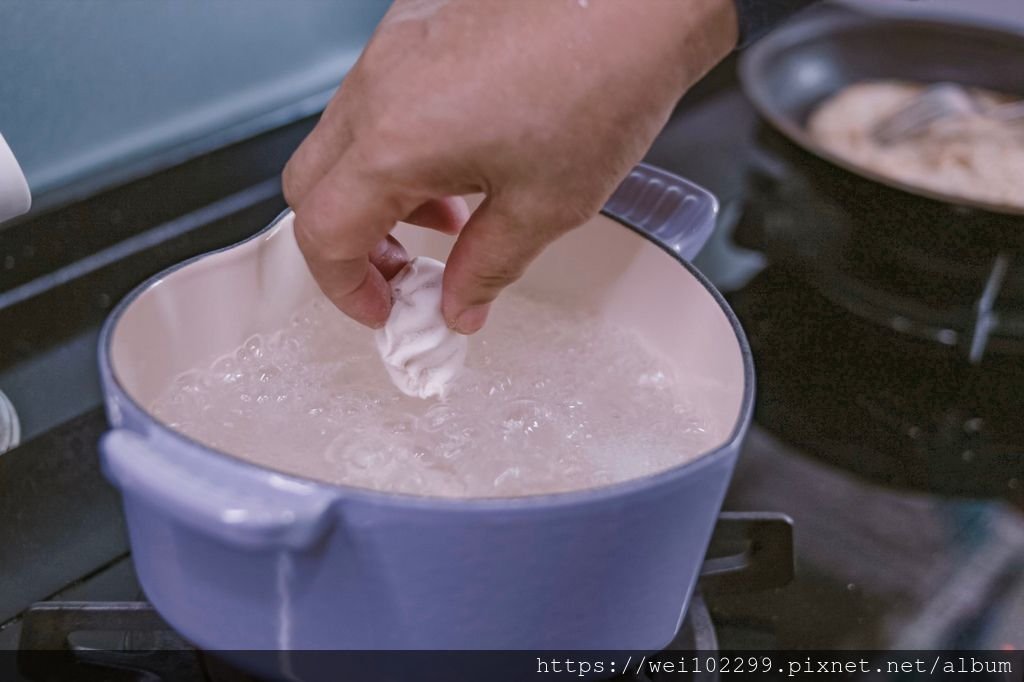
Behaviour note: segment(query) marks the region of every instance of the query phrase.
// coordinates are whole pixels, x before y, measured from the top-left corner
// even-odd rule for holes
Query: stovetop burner
[[[252,682],[257,680],[216,655],[197,649],[179,636],[164,622],[148,602],[43,602],[28,610],[23,621],[19,665],[22,674],[29,680],[40,682],[75,679],[84,682],[142,678],[148,682]],[[718,637],[709,610],[700,594],[692,599],[678,634],[661,654],[669,658],[680,652],[714,653],[718,651]],[[685,679],[697,682],[713,682],[719,679],[715,672],[704,671],[681,678],[675,674],[672,679]],[[630,672],[611,679],[656,682],[657,678],[646,672]],[[99,639],[86,637],[100,631],[107,636]]]
[[[745,212],[735,237],[740,244],[764,253],[775,263],[800,272],[810,286],[853,314],[901,334],[920,338],[956,351],[975,365],[989,353],[1024,355],[1024,218],[1003,216],[922,199],[859,178],[795,146],[764,123],[758,129]]]
[[[1012,359],[991,357],[980,367],[949,360],[927,342],[886,330],[852,314],[806,285],[806,281],[782,269],[769,269],[729,299],[748,332],[760,378],[756,412],[760,424],[823,460],[885,484],[961,496],[1004,497],[1024,507],[1024,456],[1019,445],[1024,441],[1024,426],[1013,408],[1024,385],[1024,366]]]
[[[997,216],[922,199],[863,180],[797,147],[765,124],[759,124],[743,216],[735,230],[736,243],[766,255],[769,267],[742,289],[728,296],[749,336],[760,378],[756,419],[777,434],[826,461],[885,484],[964,496],[1004,497],[1024,506],[1024,427],[1014,409],[1024,388],[1024,227],[1020,218]]]

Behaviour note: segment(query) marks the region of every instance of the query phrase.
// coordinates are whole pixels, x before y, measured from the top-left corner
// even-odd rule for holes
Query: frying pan
[[[938,20],[862,14],[841,9],[830,9],[780,29],[747,50],[740,63],[740,78],[745,92],[763,118],[795,144],[837,166],[886,186],[939,201],[1007,215],[1024,216],[1024,208],[982,201],[972,201],[954,195],[916,187],[879,174],[834,155],[817,144],[806,130],[808,116],[820,102],[850,84],[875,79],[896,79],[924,82],[952,81],[1024,98],[1024,36],[990,27]]]

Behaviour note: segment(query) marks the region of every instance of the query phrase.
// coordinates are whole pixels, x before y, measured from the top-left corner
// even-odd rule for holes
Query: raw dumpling
[[[376,332],[376,343],[382,359],[394,384],[406,395],[423,398],[444,396],[449,386],[463,369],[469,338],[450,329],[444,319],[441,309],[443,263],[426,257],[417,257],[410,261],[391,281],[393,306],[386,325]]]

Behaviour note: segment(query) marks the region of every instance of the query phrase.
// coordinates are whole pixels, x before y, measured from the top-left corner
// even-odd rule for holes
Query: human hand
[[[392,303],[386,280],[404,266],[408,256],[388,232],[401,220],[457,235],[444,274],[443,313],[449,325],[465,334],[482,328],[492,301],[551,241],[595,215],[625,174],[641,158],[683,92],[736,44],[736,18],[732,0],[648,0],[644,3],[597,0],[396,0],[314,129],[287,164],[283,176],[284,195],[295,211],[295,237],[321,290],[343,311],[371,328],[384,325]],[[481,192],[487,197],[471,216],[459,196]]]

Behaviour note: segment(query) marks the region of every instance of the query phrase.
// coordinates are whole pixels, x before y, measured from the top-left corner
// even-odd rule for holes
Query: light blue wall
[[[335,86],[361,49],[388,4],[385,0],[0,0],[0,129],[16,153],[37,196],[89,176],[182,145]]]

